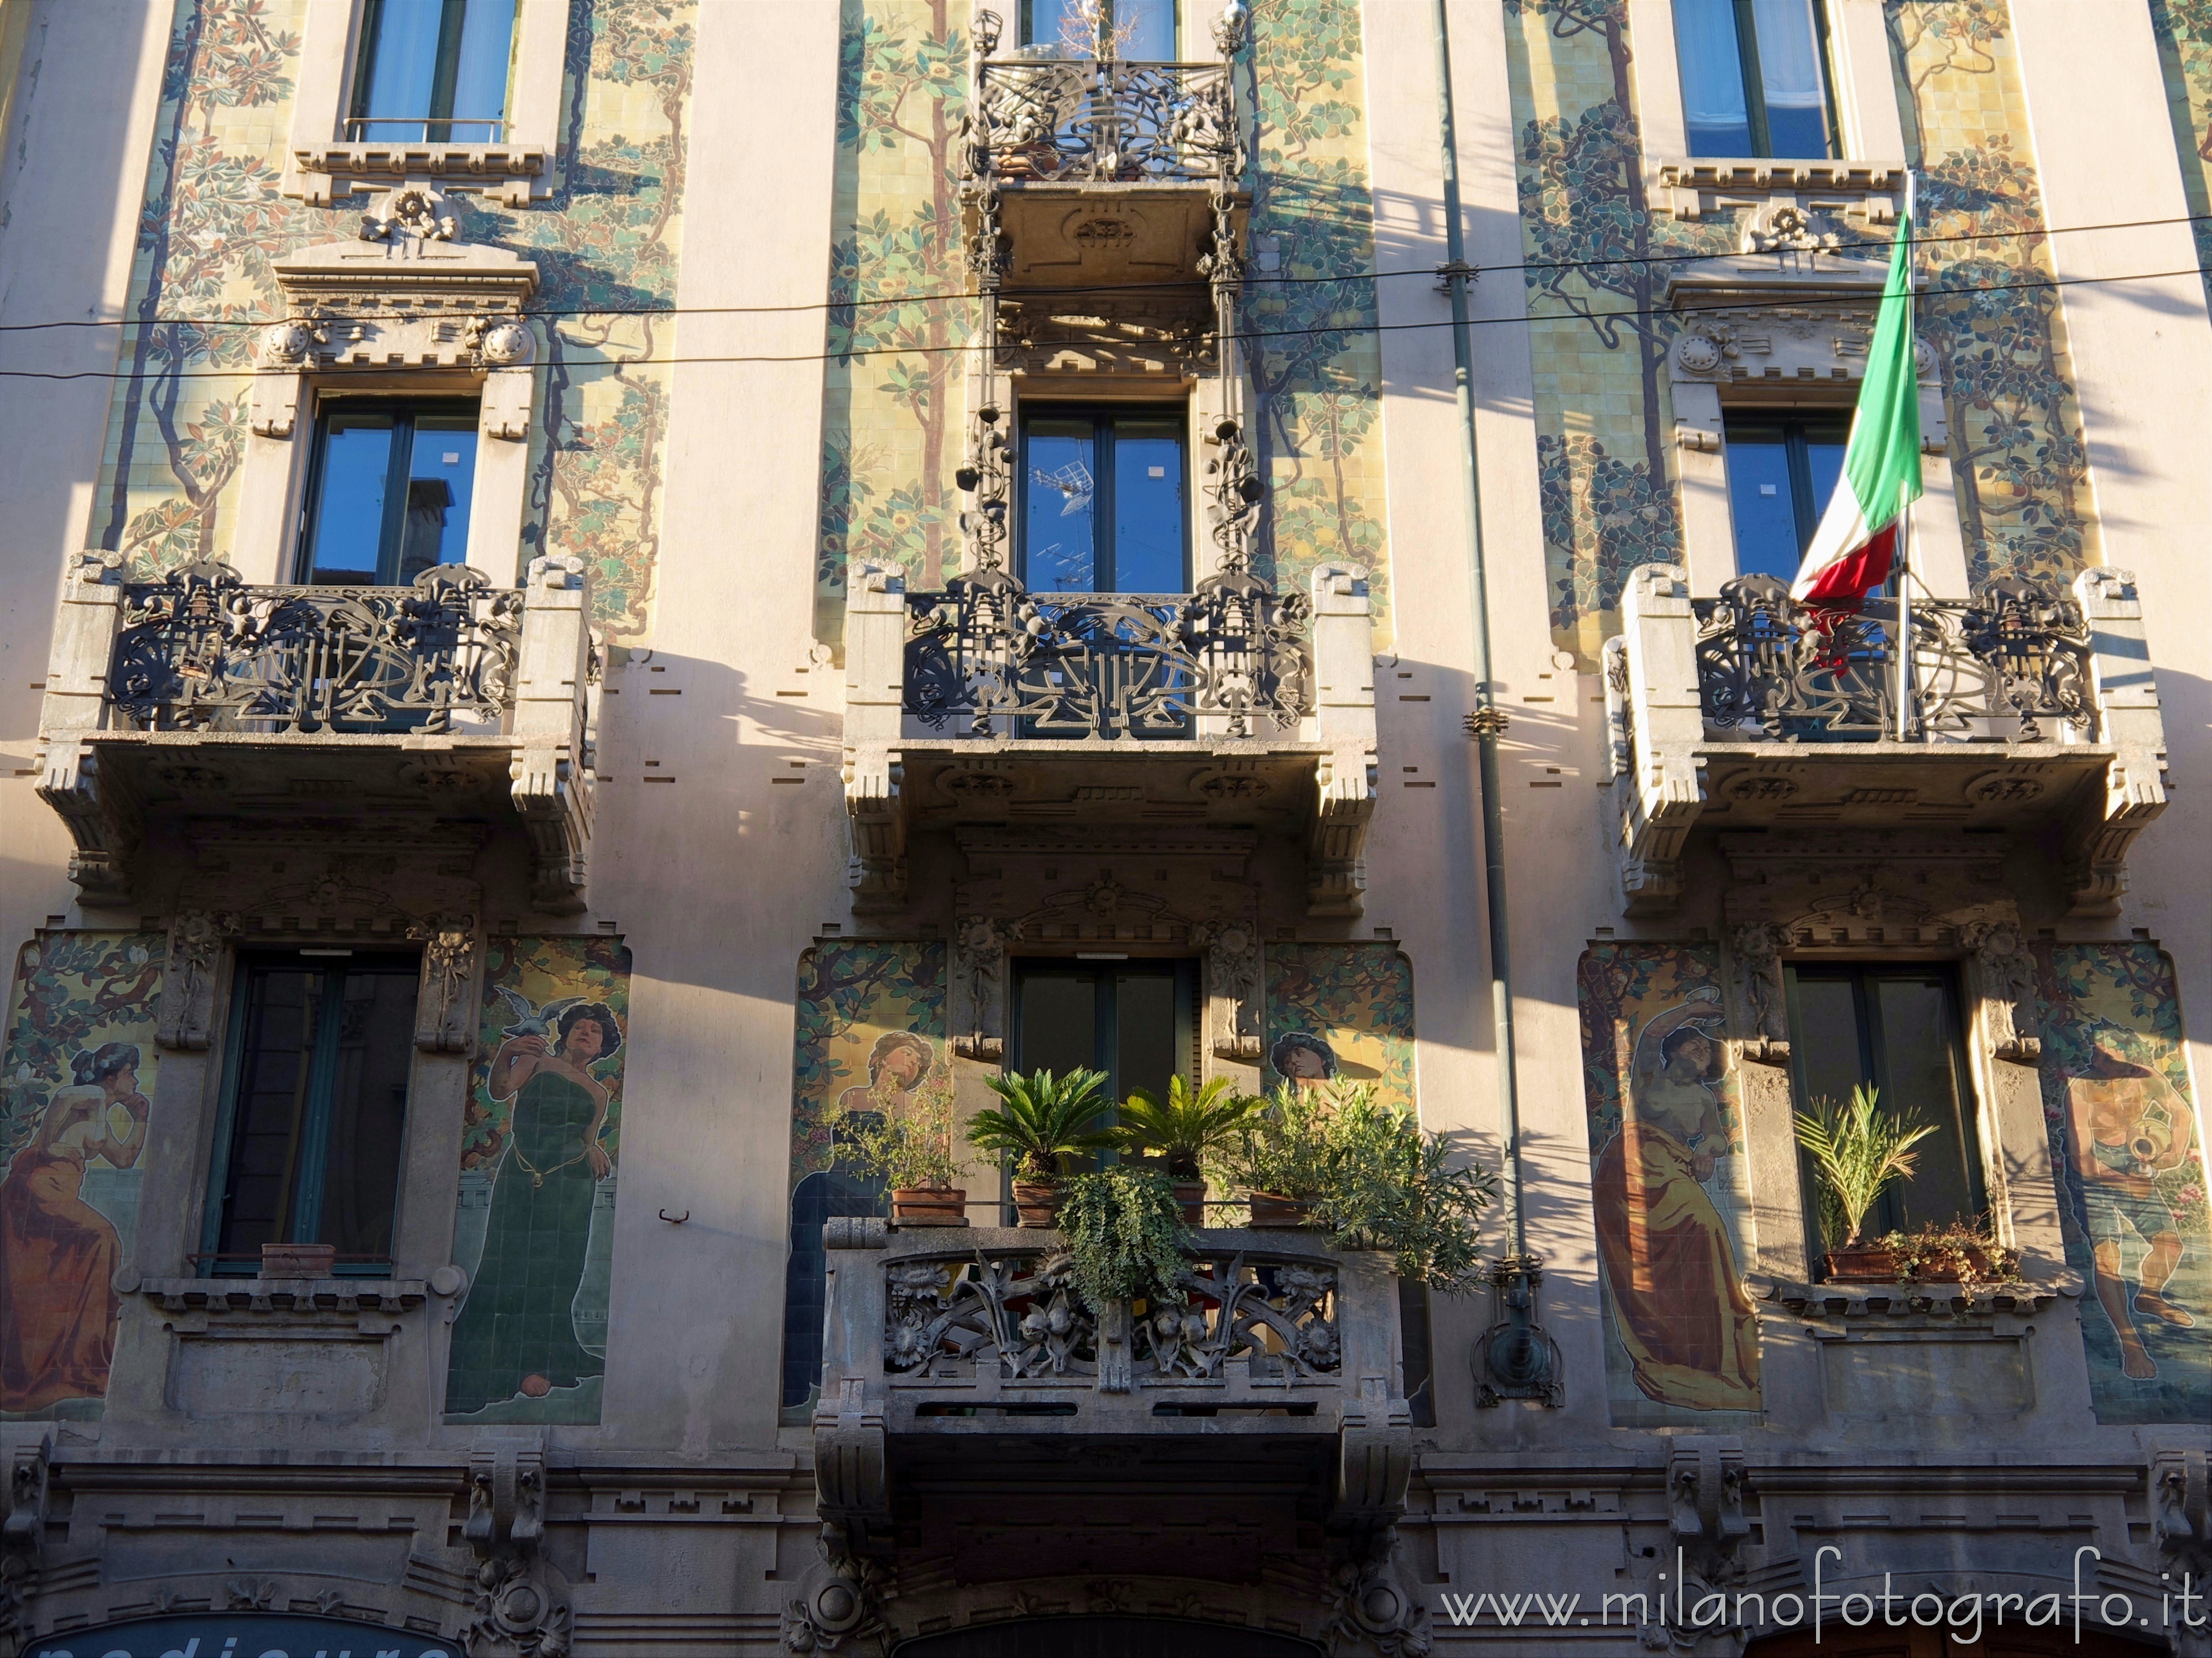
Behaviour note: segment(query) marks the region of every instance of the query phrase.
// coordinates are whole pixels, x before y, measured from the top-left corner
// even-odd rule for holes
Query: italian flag
[[[1909,214],[1899,223],[1869,354],[1867,368],[1850,429],[1841,476],[1803,559],[1791,591],[1793,598],[1812,607],[1852,610],[1891,575],[1905,505],[1922,494],[1919,405],[1914,359],[1911,226]]]

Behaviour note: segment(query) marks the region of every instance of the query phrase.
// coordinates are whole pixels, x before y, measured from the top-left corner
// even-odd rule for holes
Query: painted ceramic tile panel
[[[1579,963],[1578,987],[1596,1227],[1602,1280],[1608,1400],[1615,1425],[1642,1427],[1744,1419],[1763,1406],[1756,1317],[1743,1281],[1753,1246],[1741,1105],[1723,1045],[1717,947],[1614,943],[1590,947]]]
[[[159,1056],[153,1038],[165,940],[161,933],[42,932],[20,953],[11,999],[0,1094],[0,1419],[92,1419],[101,1414],[120,1306],[111,1280],[135,1243],[143,1151]]]
[[[2204,1147],[2192,1100],[2171,960],[2152,943],[2125,944],[2039,945],[2044,1028],[2041,1082],[2052,1165],[2058,1181],[2067,1258],[2089,1278],[2094,1291],[2081,1303],[2094,1406],[2100,1423],[2203,1423],[2212,1419],[2212,1212],[2208,1212]]]
[[[957,203],[958,141],[969,76],[966,8],[950,0],[844,0],[828,349],[854,351],[828,367],[817,579],[817,632],[826,641],[842,637],[845,569],[856,559],[900,564],[915,588],[934,587],[962,568],[956,471],[965,448],[967,354],[951,349],[970,338],[980,321],[973,301],[923,298],[968,288]],[[1389,638],[1371,204],[1369,200],[1356,0],[1256,0],[1249,52],[1260,115],[1251,229],[1256,272],[1239,326],[1273,337],[1253,343],[1255,450],[1273,489],[1257,552],[1261,573],[1299,586],[1319,562],[1350,559],[1372,570],[1381,644]],[[1268,274],[1302,279],[1271,287]]]
[[[447,1367],[447,1421],[596,1423],[600,1419],[631,968],[629,950],[616,938],[550,937],[488,939],[477,1061],[465,1114],[454,1257],[471,1281],[454,1322]]]
[[[2161,57],[2179,164],[2200,264],[2204,269],[2208,298],[2212,298],[2212,0],[2150,0],[2150,13]]]
[[[1683,556],[1665,355],[1678,327],[1662,308],[1668,256],[1734,249],[1741,210],[1720,210],[1692,225],[1651,211],[1632,93],[1634,52],[1626,0],[1505,0],[1530,303],[1543,529],[1554,640],[1590,661],[1618,625],[1619,592],[1630,568]],[[1927,301],[1921,330],[1944,362],[1954,467],[1972,579],[2016,574],[2062,581],[2099,557],[2057,294],[2041,240],[2041,211],[2002,0],[1890,0],[1887,9],[1909,135],[1917,135],[1929,282],[1982,290]],[[1823,223],[1845,241],[1870,240],[1850,220]]]
[[[856,941],[821,945],[805,952],[799,965],[793,1102],[791,1250],[787,1269],[781,1405],[787,1422],[803,1424],[810,1419],[819,1376],[826,1283],[822,1224],[830,1216],[882,1213],[880,1187],[836,1166],[835,1141],[837,1120],[854,1111],[895,1114],[916,1096],[943,1095],[954,1086],[945,1031],[945,947],[937,943]]]
[[[1261,1084],[1269,1090],[1286,1079],[1304,1087],[1333,1079],[1375,1084],[1382,1101],[1411,1107],[1416,1103],[1413,981],[1410,962],[1389,944],[1310,944],[1272,945],[1266,950],[1267,1029]]]
[[[538,262],[542,284],[532,307],[549,317],[545,417],[533,422],[531,495],[516,573],[540,551],[576,554],[592,562],[599,621],[617,643],[646,638],[659,529],[670,370],[650,361],[673,355],[672,319],[623,314],[673,304],[696,0],[599,0],[571,9],[554,196],[526,210],[492,207],[478,196],[455,197],[459,239],[511,246]],[[282,310],[270,263],[303,246],[355,235],[365,197],[333,210],[312,210],[278,194],[290,129],[305,0],[177,0],[124,339],[93,537],[144,574],[228,550],[246,433],[254,328]]]

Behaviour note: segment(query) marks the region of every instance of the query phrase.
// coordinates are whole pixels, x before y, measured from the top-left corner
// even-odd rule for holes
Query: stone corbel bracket
[[[543,1538],[545,1495],[545,1461],[543,1438],[499,1438],[483,1440],[471,1448],[469,1476],[469,1510],[461,1534],[480,1563],[522,1559],[535,1554]]]
[[[471,1050],[475,1034],[475,976],[479,955],[477,926],[474,916],[436,917],[409,931],[423,946],[414,1040],[418,1049],[429,1054],[466,1054]]]
[[[190,910],[175,915],[170,929],[159,1005],[155,1041],[163,1048],[187,1051],[204,1051],[210,1045],[217,978],[222,950],[240,929],[234,915]]]
[[[49,1430],[33,1441],[15,1442],[9,1455],[9,1479],[6,1516],[0,1523],[0,1570],[10,1585],[36,1570],[42,1554],[48,1502],[52,1436]]]
[[[1364,847],[1376,800],[1377,743],[1374,701],[1374,652],[1368,571],[1357,565],[1325,563],[1313,570],[1310,580],[1316,696],[1316,736],[1330,749],[1316,762],[1316,800],[1308,860],[1308,914],[1316,917],[1356,917],[1363,912],[1366,878]]]
[[[507,249],[450,240],[453,221],[437,188],[426,179],[412,179],[374,198],[360,238],[307,247],[273,265],[287,316],[262,331],[249,415],[252,432],[263,437],[289,439],[312,383],[354,374],[435,368],[453,384],[481,376],[480,431],[488,438],[520,441],[528,435],[534,392],[535,332],[521,313],[538,286],[538,267]]]
[[[106,683],[120,627],[123,591],[119,555],[88,551],[77,556],[67,574],[52,637],[40,718],[41,768],[36,792],[62,818],[74,841],[70,873],[88,904],[119,903],[130,898],[129,861],[137,843],[138,815],[120,786],[103,779],[97,754],[87,738],[102,728],[106,716]]]
[[[2148,1490],[2153,1521],[2153,1540],[2171,1576],[2177,1576],[2185,1570],[2200,1583],[2212,1576],[2212,1455],[2202,1448],[2160,1445],[2153,1449],[2148,1469]]]
[[[2071,915],[2103,917],[2117,915],[2127,886],[2125,857],[2136,837],[2166,809],[2166,748],[2160,701],[2142,623],[2142,607],[2132,572],[2104,566],[2085,570],[2074,581],[2074,592],[2092,635],[2092,676],[2101,741],[2114,750],[2102,789],[2091,793],[2067,834],[2065,878]]]
[[[588,688],[593,659],[589,629],[591,584],[586,561],[574,556],[539,556],[529,565],[515,684],[512,733],[517,747],[510,766],[512,797],[532,843],[534,856],[532,902],[541,912],[576,913],[586,907],[596,781],[589,756]]]
[[[1700,1575],[1711,1581],[1730,1563],[1750,1529],[1743,1500],[1743,1452],[1740,1439],[1697,1434],[1671,1440],[1667,1480],[1672,1533],[1679,1546],[1697,1558]]]
[[[1621,673],[1607,675],[1609,724],[1626,741],[1615,744],[1616,765],[1625,745],[1626,765],[1613,780],[1620,881],[1626,913],[1631,916],[1664,915],[1676,909],[1682,896],[1681,850],[1706,801],[1705,777],[1698,750],[1705,734],[1695,651],[1695,629],[1686,570],[1677,565],[1645,565],[1631,571],[1623,595],[1624,624]]]
[[[1337,1492],[1331,1513],[1332,1523],[1350,1528],[1357,1546],[1386,1532],[1404,1516],[1413,1461],[1412,1417],[1408,1401],[1391,1396],[1386,1377],[1363,1375],[1358,1398],[1346,1400],[1341,1408]]]
[[[864,562],[851,568],[847,604],[845,720],[842,774],[848,829],[848,878],[856,913],[896,910],[905,904],[908,884],[902,765],[898,750],[902,722],[907,605],[905,573],[896,566]]]
[[[887,1228],[881,1218],[831,1219],[825,1224],[824,1241],[833,1273],[848,1274],[850,1281],[836,1284],[831,1304],[839,1310],[831,1324],[819,1403],[813,1421],[817,1507],[823,1523],[824,1549],[835,1556],[877,1553],[890,1545],[890,1509],[881,1351],[889,1296],[879,1254],[887,1243]]]

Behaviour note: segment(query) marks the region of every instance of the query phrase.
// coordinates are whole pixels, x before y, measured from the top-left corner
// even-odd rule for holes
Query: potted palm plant
[[[1054,1224],[1061,1199],[1060,1182],[1073,1157],[1110,1145],[1113,1132],[1094,1126],[1104,1103],[1100,1095],[1106,1079],[1103,1072],[1078,1069],[1057,1078],[1050,1071],[986,1078],[1000,1104],[975,1113],[968,1125],[968,1138],[975,1149],[1004,1156],[1012,1161],[1012,1191],[1023,1227],[1048,1228]]]
[[[1821,1262],[1824,1277],[1835,1280],[1893,1281],[1899,1271],[1894,1251],[1885,1245],[1863,1243],[1861,1234],[1867,1215],[1887,1187],[1913,1174],[1917,1158],[1912,1148],[1936,1131],[1933,1126],[1879,1110],[1877,1090],[1863,1085],[1855,1089],[1850,1106],[1840,1110],[1830,1098],[1815,1098],[1811,1111],[1795,1114],[1796,1138],[1812,1159],[1819,1184],[1823,1239],[1832,1246]]]
[[[952,1101],[949,1089],[917,1090],[902,1114],[866,1121],[840,1143],[841,1159],[856,1171],[880,1178],[890,1189],[892,1221],[900,1225],[966,1225],[967,1191],[960,1183],[968,1168],[955,1154]]]
[[[1231,1078],[1217,1077],[1193,1090],[1181,1075],[1172,1077],[1165,1100],[1146,1090],[1136,1089],[1121,1108],[1113,1144],[1124,1154],[1157,1163],[1167,1176],[1187,1226],[1203,1226],[1207,1169],[1218,1163],[1237,1134],[1265,1105],[1261,1097],[1238,1092]]]

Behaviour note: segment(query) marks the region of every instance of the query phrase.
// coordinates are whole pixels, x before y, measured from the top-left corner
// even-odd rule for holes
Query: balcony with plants
[[[1490,1174],[1366,1087],[1244,1096],[1224,1079],[1109,1105],[1097,1072],[991,1077],[996,1102],[962,1125],[968,1145],[1006,1170],[1006,1198],[974,1200],[948,1105],[863,1128],[844,1162],[889,1187],[889,1218],[830,1222],[830,1309],[815,1447],[823,1517],[859,1540],[986,1497],[1094,1489],[1284,1507],[1358,1537],[1389,1526],[1403,1509],[1413,1423],[1401,1346],[1401,1279],[1456,1295],[1483,1282],[1477,1226],[1493,1189]]]
[[[126,901],[153,847],[188,852],[202,829],[274,830],[355,820],[404,838],[409,823],[520,829],[532,851],[533,900],[550,910],[581,908],[591,837],[596,659],[588,629],[588,575],[578,559],[538,558],[521,587],[501,588],[466,565],[435,565],[405,586],[258,585],[220,562],[183,566],[154,580],[131,580],[112,560],[93,553],[70,572],[56,627],[41,714],[40,793],[63,818],[76,842],[70,872],[89,903]]]
[[[1692,832],[1838,826],[1988,833],[2051,842],[2073,915],[2116,914],[2130,843],[2165,808],[2165,737],[2133,576],[2122,569],[2089,568],[2064,590],[2019,579],[1985,580],[1966,600],[1871,598],[1850,613],[1801,606],[1775,577],[1739,576],[1711,598],[1692,597],[1682,568],[1658,564],[1633,571],[1623,596],[1624,632],[1607,643],[1604,664],[1624,908],[1631,916],[1670,914],[1681,901],[1683,851]]]

